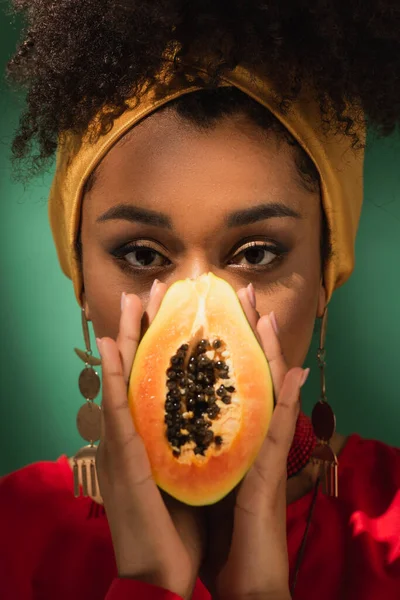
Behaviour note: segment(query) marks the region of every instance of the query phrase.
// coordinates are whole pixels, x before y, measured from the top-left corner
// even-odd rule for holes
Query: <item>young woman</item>
[[[127,0],[26,1],[14,2],[26,11],[28,23],[23,40],[9,66],[10,77],[28,87],[27,107],[14,143],[15,158],[22,159],[32,150],[34,168],[57,153],[57,166],[49,204],[50,220],[61,267],[72,280],[82,315],[88,362],[91,357],[86,325],[91,320],[102,361],[103,380],[100,442],[96,458],[99,492],[74,498],[73,457],[30,465],[0,481],[0,597],[5,599],[78,600],[168,599],[285,600],[398,598],[400,594],[400,450],[354,435],[345,438],[335,432],[323,385],[320,399],[327,418],[310,421],[300,410],[299,393],[308,373],[302,369],[316,319],[323,319],[319,360],[322,370],[327,307],[334,289],[348,279],[353,267],[355,237],[362,199],[362,174],[366,119],[383,133],[391,132],[400,118],[399,53],[400,10],[394,2],[359,3],[297,2],[285,7],[279,2],[131,2]],[[144,446],[133,425],[127,403],[127,382],[143,329],[152,321],[168,286],[174,281],[211,272],[227,280],[234,288],[270,364],[277,403],[267,436],[255,463],[236,490],[218,504],[203,509],[186,506],[161,493],[155,485]],[[328,495],[321,491],[321,453],[325,448],[333,477]],[[335,483],[336,456],[339,462],[338,495]]]

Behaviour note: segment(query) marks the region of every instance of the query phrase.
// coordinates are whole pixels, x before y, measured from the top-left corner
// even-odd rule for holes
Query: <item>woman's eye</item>
[[[147,247],[130,247],[125,250],[123,256],[126,261],[134,268],[159,267],[169,264],[169,260],[157,251],[151,248]]]
[[[277,258],[278,252],[272,250],[270,246],[262,245],[253,245],[242,250],[235,255],[232,260],[236,265],[251,267],[251,266],[258,267],[267,266]]]

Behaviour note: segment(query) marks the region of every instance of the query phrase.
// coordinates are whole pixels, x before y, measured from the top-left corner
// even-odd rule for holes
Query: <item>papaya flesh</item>
[[[139,345],[131,372],[128,395],[130,408],[134,424],[145,445],[156,484],[172,496],[189,505],[204,505],[213,504],[228,494],[240,481],[254,462],[267,432],[273,409],[273,388],[268,362],[247,320],[235,291],[226,281],[208,273],[195,280],[188,279],[174,283],[167,291],[157,315]]]

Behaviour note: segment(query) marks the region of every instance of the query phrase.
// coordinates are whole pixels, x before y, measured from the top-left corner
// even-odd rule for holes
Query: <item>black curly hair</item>
[[[124,112],[126,99],[135,95],[144,82],[152,82],[160,68],[166,49],[174,49],[183,59],[186,55],[208,57],[208,68],[215,83],[220,75],[240,62],[249,67],[262,67],[273,82],[284,106],[288,108],[306,81],[312,83],[326,127],[339,129],[352,137],[353,147],[359,143],[354,125],[362,117],[360,112],[349,117],[345,110],[347,101],[361,106],[371,126],[381,135],[392,133],[400,119],[400,0],[61,0],[12,0],[12,11],[23,14],[25,23],[22,40],[8,66],[9,80],[27,89],[26,104],[13,145],[14,159],[29,159],[32,170],[40,169],[54,155],[59,134],[65,130],[84,131],[92,117],[106,104],[112,108],[103,119],[103,131],[107,130],[115,117]]]

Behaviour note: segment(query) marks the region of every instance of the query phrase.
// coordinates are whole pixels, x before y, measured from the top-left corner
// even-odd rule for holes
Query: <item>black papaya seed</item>
[[[204,367],[205,366],[209,365],[211,361],[210,360],[206,355],[201,355],[198,360],[198,364]]]
[[[214,403],[210,406],[209,406],[207,410],[207,414],[213,419],[216,418],[220,411],[220,409],[218,405]]]
[[[186,407],[187,405],[188,410],[191,410],[195,408],[196,404],[196,402],[194,398],[190,397],[191,398],[187,398],[186,403]]]
[[[195,413],[196,417],[201,417],[207,410],[207,403],[203,402],[200,403],[198,402],[197,401],[195,409]]]
[[[212,431],[211,430],[207,430],[205,433],[204,438],[204,444],[209,445],[212,441],[214,437],[214,435]]]

